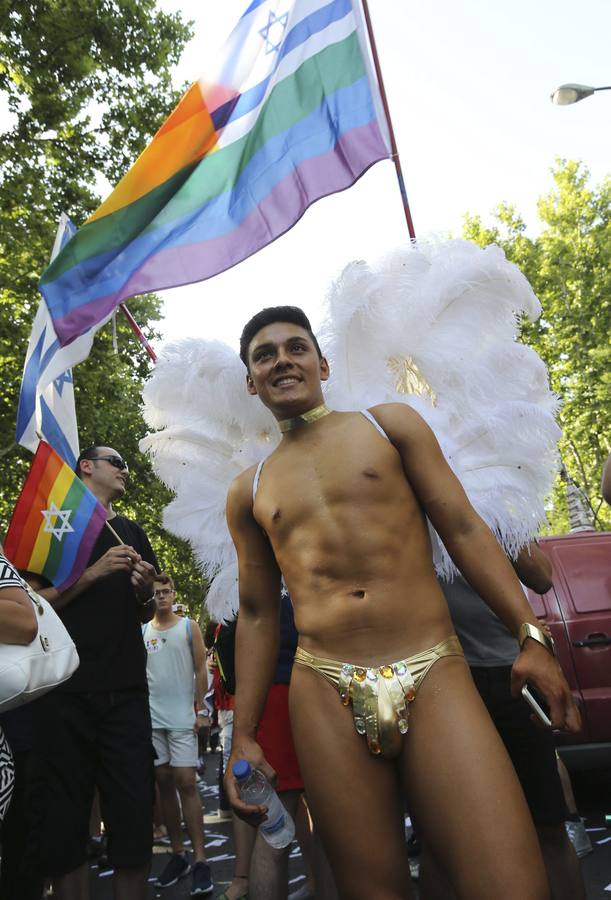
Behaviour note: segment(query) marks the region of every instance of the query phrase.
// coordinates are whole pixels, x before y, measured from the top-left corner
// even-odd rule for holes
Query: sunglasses
[[[111,466],[119,470],[124,470],[129,471],[128,464],[120,456],[112,455],[108,455],[106,456],[92,457],[91,460],[93,461],[104,460],[109,462]]]

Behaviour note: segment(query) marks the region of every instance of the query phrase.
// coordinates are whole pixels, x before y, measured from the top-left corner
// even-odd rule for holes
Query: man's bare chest
[[[354,443],[333,442],[332,446],[311,442],[306,446],[273,456],[265,464],[261,473],[254,509],[255,518],[270,536],[292,528],[301,523],[315,524],[334,517],[353,514],[357,516],[365,509],[372,515],[396,501],[398,495],[410,493],[397,452],[390,444],[385,444],[374,436],[373,440],[358,441]]]

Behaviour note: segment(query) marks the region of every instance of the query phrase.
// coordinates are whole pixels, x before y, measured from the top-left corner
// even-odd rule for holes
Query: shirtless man
[[[290,715],[308,802],[331,862],[340,896],[349,900],[395,900],[412,897],[404,838],[401,782],[412,810],[461,900],[487,900],[496,893],[505,900],[541,900],[548,897],[545,873],[532,823],[513,769],[472,682],[433,569],[426,516],[431,520],[462,573],[523,645],[511,675],[515,693],[528,678],[547,698],[554,726],[577,732],[580,722],[570,691],[513,571],[490,531],[472,508],[428,427],[416,413],[402,404],[383,404],[364,412],[329,412],[323,404],[321,384],[330,373],[304,313],[289,306],[259,312],[243,329],[240,354],[247,367],[247,390],[272,411],[283,434],[280,444],[258,469],[250,468],[235,479],[228,494],[227,518],[239,559],[240,612],[236,648],[237,684],[232,762],[243,757],[273,777],[255,737],[277,655],[281,572],[292,597],[299,642],[290,688]],[[234,809],[254,825],[263,820],[266,809],[241,803],[230,768],[225,783]]]

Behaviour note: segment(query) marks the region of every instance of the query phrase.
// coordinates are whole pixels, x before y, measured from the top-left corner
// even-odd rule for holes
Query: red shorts
[[[269,692],[267,701],[257,734],[257,740],[261,747],[266,759],[277,773],[277,781],[276,788],[279,792],[294,789],[303,789],[303,784],[292,736],[288,708],[288,697],[289,685],[283,684],[273,684]]]

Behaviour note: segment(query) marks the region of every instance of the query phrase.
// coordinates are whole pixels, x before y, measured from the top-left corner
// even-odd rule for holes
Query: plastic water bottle
[[[267,806],[267,818],[259,827],[261,834],[272,847],[279,849],[286,847],[294,838],[295,828],[293,821],[277,794],[263,773],[257,769],[253,769],[246,760],[238,760],[233,766],[232,771],[238,783],[238,789],[241,799],[247,804]]]

